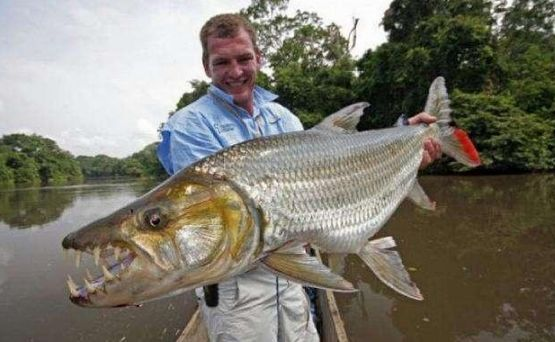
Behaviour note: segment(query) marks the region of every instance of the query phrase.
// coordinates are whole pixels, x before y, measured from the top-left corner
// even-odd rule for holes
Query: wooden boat
[[[317,289],[316,309],[320,324],[318,327],[321,342],[348,342],[348,340],[343,321],[340,316],[335,297],[332,291]],[[208,334],[200,313],[198,308],[189,321],[184,330],[176,342],[209,342]],[[316,256],[320,257],[317,251]]]

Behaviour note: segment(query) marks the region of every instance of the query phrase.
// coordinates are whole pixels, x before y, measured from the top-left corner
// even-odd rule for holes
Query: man
[[[174,114],[162,128],[163,139],[158,149],[158,156],[168,173],[173,174],[196,161],[230,145],[262,136],[302,130],[302,123],[290,111],[274,102],[277,96],[255,85],[257,73],[261,65],[261,54],[256,43],[256,34],[252,26],[243,17],[233,14],[223,14],[212,18],[202,27],[200,35],[203,51],[202,60],[205,72],[212,82],[207,94]],[[300,285],[277,276],[259,267],[248,272],[218,284],[217,293],[218,302],[216,306],[208,306],[202,289],[197,290],[204,320],[211,340],[216,341],[315,341],[319,339],[311,317],[308,300]],[[437,158],[440,152],[436,143],[429,140],[425,145],[427,151],[423,164]],[[408,120],[411,124],[434,121],[430,115],[420,114]]]

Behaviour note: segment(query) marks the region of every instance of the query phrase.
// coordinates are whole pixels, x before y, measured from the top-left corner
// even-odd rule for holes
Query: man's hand
[[[441,148],[438,142],[434,139],[429,138],[424,141],[424,151],[422,159],[420,165],[419,169],[424,169],[430,164],[441,157],[442,153]],[[422,123],[430,124],[435,122],[437,119],[433,116],[427,113],[422,112],[408,119],[409,125],[414,125]]]

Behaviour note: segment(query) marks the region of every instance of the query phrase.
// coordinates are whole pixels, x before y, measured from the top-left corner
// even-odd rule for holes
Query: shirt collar
[[[255,86],[253,93],[254,101],[254,113],[253,117],[259,115],[259,108],[266,103],[273,101],[279,97],[277,95],[259,86]],[[227,93],[216,86],[212,84],[210,84],[208,92],[217,97],[225,101],[232,106],[237,107],[233,101],[233,96]]]

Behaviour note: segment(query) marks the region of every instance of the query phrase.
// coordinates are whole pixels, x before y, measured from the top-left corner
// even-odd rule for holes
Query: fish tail
[[[445,84],[444,77],[437,77],[431,84],[426,104],[424,111],[434,116],[438,119],[437,124],[439,128],[439,142],[443,152],[451,157],[467,166],[474,167],[479,166],[481,163],[479,155],[474,145],[468,135],[465,131],[457,127],[451,116],[450,100],[449,100]]]

